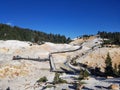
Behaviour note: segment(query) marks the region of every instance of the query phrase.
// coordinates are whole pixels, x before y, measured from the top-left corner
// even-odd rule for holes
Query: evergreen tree
[[[118,66],[118,76],[120,76],[120,63]]]
[[[34,42],[37,43],[38,43],[39,39],[40,38],[36,35],[34,39]]]
[[[112,76],[113,74],[113,70],[111,57],[110,56],[108,52],[105,62],[106,65],[105,70],[105,75],[108,76]]]
[[[120,32],[107,32],[103,31],[103,32],[98,31],[98,33],[96,34],[100,35],[100,37],[104,39],[108,39],[110,40],[105,40],[104,44],[113,44],[120,45]]]
[[[117,69],[117,64],[115,64],[114,67],[113,72],[115,76],[118,76],[118,69],[117,71],[118,67]]]

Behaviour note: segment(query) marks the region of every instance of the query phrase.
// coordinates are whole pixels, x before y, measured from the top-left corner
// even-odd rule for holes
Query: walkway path
[[[57,70],[55,65],[54,60],[52,56],[54,54],[62,53],[73,52],[77,51],[82,49],[82,46],[79,47],[79,48],[72,50],[63,51],[53,52],[49,54],[49,59],[50,63],[51,71],[60,71],[58,70]],[[68,64],[67,63],[69,62],[63,64],[67,65],[66,66],[70,68]],[[62,72],[62,71],[61,70],[61,72]]]

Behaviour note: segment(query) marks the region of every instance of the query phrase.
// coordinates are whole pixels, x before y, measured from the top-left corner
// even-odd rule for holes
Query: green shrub
[[[43,77],[36,81],[39,82],[44,82],[48,81],[46,77],[45,76]]]
[[[87,70],[81,70],[79,75],[78,79],[81,80],[89,76],[89,72],[88,74]]]
[[[55,75],[53,83],[57,84],[60,83],[67,83],[67,81],[62,79],[59,77],[61,75],[57,73],[55,73]]]
[[[81,81],[78,83],[83,84],[88,84],[85,82]]]
[[[67,83],[67,81],[60,78],[59,79],[59,83]]]

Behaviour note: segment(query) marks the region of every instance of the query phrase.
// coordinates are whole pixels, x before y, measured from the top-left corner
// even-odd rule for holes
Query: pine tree
[[[113,69],[112,64],[112,60],[108,52],[105,62],[106,65],[105,70],[105,75],[109,76],[113,76]]]
[[[120,76],[120,63],[118,66],[118,76]]]
[[[118,68],[116,63],[114,66],[113,72],[115,76],[118,76],[118,69],[117,71]]]
[[[40,38],[36,35],[34,39],[34,42],[37,43],[38,43],[39,39]]]

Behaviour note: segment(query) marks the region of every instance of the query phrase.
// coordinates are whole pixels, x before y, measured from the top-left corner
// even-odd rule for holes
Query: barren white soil
[[[75,46],[64,44],[55,44],[48,42],[42,45],[34,45],[30,46],[31,43],[29,42],[25,42],[13,40],[9,40],[7,41],[0,41],[0,89],[2,90],[6,90],[6,88],[10,87],[10,90],[34,90],[35,87],[35,84],[38,79],[44,76],[46,76],[48,80],[48,82],[52,82],[54,77],[54,73],[52,72],[50,72],[50,68],[49,61],[43,62],[28,60],[12,60],[13,56],[19,55],[20,56],[26,58],[38,58],[44,59],[48,58],[49,54],[49,53],[54,52],[60,51],[73,50],[78,48],[80,46]],[[61,59],[65,58],[67,58],[59,54],[59,60],[55,63],[62,63],[66,61]],[[39,87],[35,89],[36,90],[41,88]],[[55,60],[57,60],[56,58]]]
[[[64,53],[53,54],[53,58],[55,65],[57,69],[60,69],[61,65],[62,67],[66,61],[76,57],[77,55],[76,61],[81,63],[86,64],[91,67],[96,67],[96,66],[100,67],[103,72],[104,70],[105,64],[104,64],[107,53],[109,52],[112,59],[113,64],[116,63],[120,63],[120,47],[110,48],[105,47],[101,48],[99,48],[99,44],[101,43],[101,39],[100,38],[92,37],[90,39],[86,40],[80,39],[76,39],[76,40],[69,44],[56,44],[48,42],[44,43],[46,44],[39,45],[33,44],[30,42],[17,41],[17,40],[0,41],[0,90],[6,90],[6,88],[10,87],[10,90],[41,90],[42,87],[38,86],[36,86],[36,81],[40,78],[44,76],[46,76],[48,80],[48,82],[52,82],[55,74],[54,72],[50,72],[50,66],[49,61],[42,62],[38,61],[28,60],[20,59],[22,60],[12,60],[13,56],[17,56],[18,55],[24,58],[37,58],[44,59],[48,58],[50,53],[55,52],[67,51],[72,50],[78,49],[81,45],[82,47],[80,50],[72,52],[68,52]],[[87,82],[86,87],[88,88],[95,89],[97,85],[104,86],[104,87],[109,85],[113,82],[109,83],[101,80],[96,80],[96,79],[92,77],[90,80],[84,82]],[[60,87],[55,90],[61,90]],[[92,47],[96,47],[92,50],[91,49]],[[63,77],[67,77],[66,75]]]

